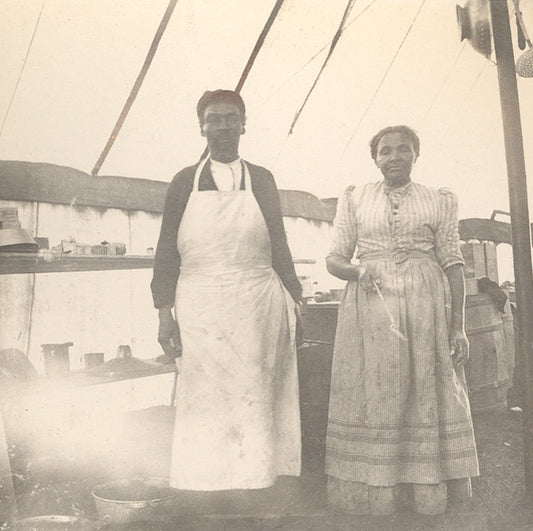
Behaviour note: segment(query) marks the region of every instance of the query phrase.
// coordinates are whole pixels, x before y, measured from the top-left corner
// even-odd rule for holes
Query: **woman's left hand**
[[[453,330],[453,328],[450,332],[450,355],[452,356],[454,364],[459,367],[465,364],[469,357],[469,343],[464,330]]]

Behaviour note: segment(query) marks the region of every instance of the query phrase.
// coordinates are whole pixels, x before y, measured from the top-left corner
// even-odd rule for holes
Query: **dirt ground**
[[[473,480],[473,497],[461,505],[451,507],[446,514],[438,517],[421,516],[406,510],[389,517],[361,517],[329,511],[325,503],[325,477],[322,472],[324,453],[324,432],[304,433],[302,478],[284,478],[274,487],[249,494],[229,493],[214,496],[190,495],[173,501],[172,505],[163,505],[146,521],[121,525],[102,522],[98,518],[91,490],[96,485],[120,476],[121,471],[111,465],[116,456],[109,455],[98,463],[66,462],[57,456],[43,460],[28,446],[12,443],[10,449],[19,519],[44,515],[67,515],[72,517],[72,523],[43,524],[39,523],[20,525],[19,529],[140,530],[164,530],[177,529],[208,530],[299,530],[404,529],[409,530],[448,529],[467,530],[533,529],[533,502],[526,502],[522,450],[522,412],[508,408],[502,411],[473,414],[482,475]],[[171,437],[172,411],[168,408],[156,408],[147,415],[131,416],[129,450],[123,450],[120,457],[123,463],[131,459],[137,473],[155,472],[155,476],[163,474],[168,463]]]

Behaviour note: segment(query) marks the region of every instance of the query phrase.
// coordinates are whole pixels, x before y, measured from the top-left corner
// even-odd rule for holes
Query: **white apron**
[[[278,475],[300,475],[300,423],[296,358],[294,303],[271,265],[271,244],[268,229],[252,191],[249,171],[244,163],[245,191],[198,191],[198,181],[205,161],[196,171],[192,193],[180,224],[177,241],[182,266],[176,293],[176,309],[183,349],[183,356],[177,394],[177,406],[170,479],[171,487],[195,490],[250,489],[271,486]]]

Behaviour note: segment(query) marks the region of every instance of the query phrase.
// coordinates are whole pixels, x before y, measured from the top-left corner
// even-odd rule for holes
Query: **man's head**
[[[197,112],[202,136],[206,137],[211,157],[215,160],[222,162],[230,162],[238,158],[238,149],[240,137],[245,131],[245,105],[240,95],[233,91],[220,89],[213,91],[206,91],[200,99],[197,105]]]

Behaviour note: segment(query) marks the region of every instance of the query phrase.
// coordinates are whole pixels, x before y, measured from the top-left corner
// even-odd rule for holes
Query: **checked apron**
[[[300,427],[296,357],[294,303],[271,264],[271,244],[268,229],[252,191],[249,170],[244,162],[245,189],[234,191],[198,191],[198,181],[205,161],[197,168],[192,192],[179,228],[177,241],[182,267],[178,282],[175,307],[181,335],[183,356],[177,394],[177,405],[170,478],[170,484],[175,488],[206,491],[213,490],[265,488],[272,485],[278,475],[300,475]]]

